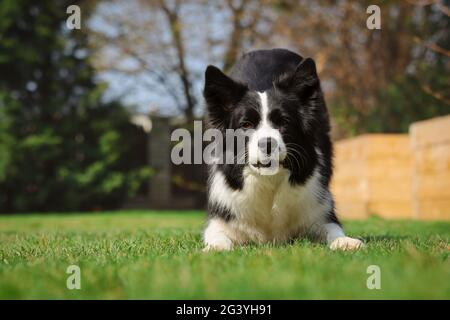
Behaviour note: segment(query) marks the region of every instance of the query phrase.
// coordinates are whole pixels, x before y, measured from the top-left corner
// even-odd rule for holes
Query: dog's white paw
[[[232,249],[232,241],[228,239],[221,239],[221,241],[215,241],[212,243],[207,243],[205,249],[204,247],[203,252],[216,251],[228,251]]]
[[[342,250],[344,251],[357,250],[363,247],[365,245],[364,244],[361,240],[349,237],[339,237],[332,241],[329,247],[330,247],[331,250]]]

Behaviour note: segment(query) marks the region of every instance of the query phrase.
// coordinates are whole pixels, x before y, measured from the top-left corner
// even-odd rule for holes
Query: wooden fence
[[[371,134],[340,141],[335,144],[335,171],[332,183],[332,190],[335,196],[337,211],[340,217],[351,219],[364,219],[371,215],[377,215],[384,218],[399,219],[404,218],[446,220],[450,220],[450,116],[446,116],[412,124],[410,128],[410,134]]]

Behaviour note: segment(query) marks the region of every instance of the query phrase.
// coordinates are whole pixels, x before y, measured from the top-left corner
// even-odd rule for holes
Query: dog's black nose
[[[258,146],[261,151],[265,154],[267,155],[271,155],[273,151],[277,149],[278,148],[278,144],[276,140],[274,138],[270,137],[266,137],[258,140]]]

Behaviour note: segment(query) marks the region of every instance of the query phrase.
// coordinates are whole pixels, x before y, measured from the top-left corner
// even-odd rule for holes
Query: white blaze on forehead
[[[278,169],[278,160],[284,160],[286,153],[286,147],[283,141],[280,131],[272,126],[271,122],[269,120],[269,114],[270,112],[268,102],[268,97],[266,92],[257,92],[260,99],[260,112],[261,120],[252,136],[251,136],[248,148],[249,162],[252,164],[256,164],[258,162],[262,162],[266,164],[267,160],[274,161],[276,160],[276,169]],[[270,138],[274,139],[277,143],[278,149],[269,156],[258,147],[258,140],[263,139]]]
[[[268,115],[269,111],[268,104],[267,93],[265,92],[262,93],[258,92],[261,102],[261,117],[262,123],[261,121],[262,126],[267,125],[268,119]]]

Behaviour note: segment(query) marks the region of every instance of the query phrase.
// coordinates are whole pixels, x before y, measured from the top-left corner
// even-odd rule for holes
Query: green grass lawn
[[[362,237],[366,243],[366,248],[358,252],[333,252],[321,245],[302,240],[283,246],[251,246],[224,253],[202,253],[201,232],[205,213],[197,212],[123,212],[92,214],[0,216],[0,298],[5,299],[117,299],[197,299],[206,298],[229,299],[288,299],[355,298],[359,299],[400,298],[427,298],[450,299],[450,222],[388,221],[374,218],[367,221],[344,222],[347,234]],[[81,290],[67,290],[66,285],[66,268],[73,263],[81,268]],[[381,270],[381,290],[367,290],[367,267],[371,265],[378,265]]]

